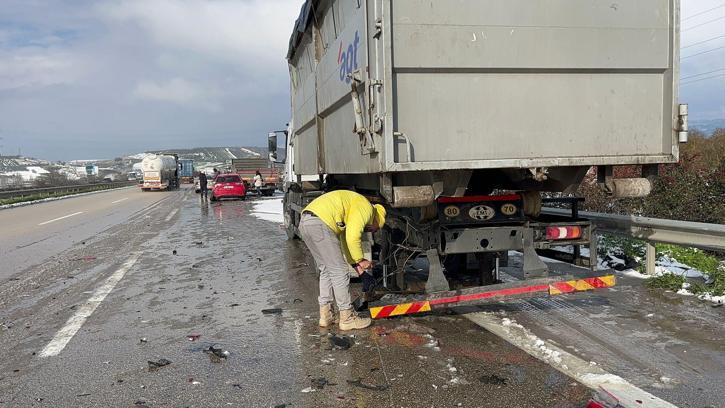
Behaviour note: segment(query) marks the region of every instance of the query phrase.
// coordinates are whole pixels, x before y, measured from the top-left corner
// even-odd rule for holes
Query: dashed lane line
[[[130,258],[116,271],[106,280],[102,286],[98,288],[84,305],[80,307],[77,311],[56,334],[40,353],[39,357],[50,357],[58,355],[66,346],[90,316],[124,276],[134,265],[138,260],[141,254],[135,254]]]
[[[173,209],[167,216],[165,219],[165,222],[169,222],[174,216],[178,211],[178,209]]]
[[[634,407],[645,408],[677,408],[676,406],[655,396],[650,393],[635,386],[621,377],[607,372],[595,364],[583,360],[556,346],[550,342],[540,339],[523,326],[507,318],[501,318],[486,312],[477,312],[463,315],[474,323],[495,334],[525,352],[542,361],[586,386],[597,391],[603,391],[618,399],[619,406],[626,408]]]
[[[82,211],[60,217],[50,220],[43,222],[38,224],[38,226],[41,226],[49,224],[57,221],[75,216],[83,213],[83,211]]]

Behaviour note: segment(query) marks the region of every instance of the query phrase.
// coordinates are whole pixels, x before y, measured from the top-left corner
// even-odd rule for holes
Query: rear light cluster
[[[582,237],[582,228],[579,226],[550,226],[546,228],[546,240],[567,240],[578,239]]]

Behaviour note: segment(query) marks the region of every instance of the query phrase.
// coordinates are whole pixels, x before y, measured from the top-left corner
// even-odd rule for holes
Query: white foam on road
[[[549,342],[539,338],[520,324],[508,318],[501,318],[491,313],[485,312],[477,312],[463,315],[468,319],[487,330],[497,335],[523,351],[544,362],[586,386],[597,391],[602,390],[618,399],[620,406],[627,408],[631,407],[654,408],[676,408],[676,406],[649,393],[630,383],[621,377],[607,372],[597,365],[579,358]]]
[[[174,216],[178,211],[178,209],[173,209],[168,215],[165,219],[165,222],[169,222]]]
[[[261,199],[254,203],[254,207],[251,214],[257,218],[268,221],[284,224],[282,197],[277,198]]]
[[[58,355],[66,346],[100,304],[138,260],[141,255],[135,254],[130,258],[116,271],[105,281],[103,285],[96,290],[88,301],[82,306],[77,311],[56,334],[53,338],[39,354],[40,357],[50,357]]]
[[[127,196],[126,198],[120,199],[112,202],[112,204],[116,204],[122,202],[129,199],[128,198]]]
[[[50,220],[43,222],[38,224],[38,226],[42,226],[45,225],[61,220],[75,216],[83,213],[83,211],[82,211],[60,217]]]

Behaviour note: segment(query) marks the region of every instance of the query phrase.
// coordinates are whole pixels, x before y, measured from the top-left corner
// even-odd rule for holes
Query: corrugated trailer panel
[[[398,169],[427,169],[426,162],[436,162],[435,168],[440,168],[441,162],[477,162],[457,164],[463,167],[526,167],[537,161],[536,165],[628,163],[674,161],[675,139],[672,127],[676,112],[673,108],[673,0],[632,0],[612,2],[570,0],[495,0],[483,2],[475,0],[397,0],[392,2],[392,56],[396,98],[393,109],[397,131],[405,134],[411,146],[413,163]]]

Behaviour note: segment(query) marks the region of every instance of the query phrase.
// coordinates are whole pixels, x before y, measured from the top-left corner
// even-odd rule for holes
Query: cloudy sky
[[[267,130],[283,127],[289,117],[287,66],[284,60],[288,37],[303,0],[0,0],[0,136],[3,153],[16,153],[20,147],[23,154],[52,159],[101,158],[159,148],[229,145],[263,145]],[[725,55],[725,5],[725,0],[683,0],[682,77],[681,100],[689,102],[693,119],[725,118],[725,74]]]

